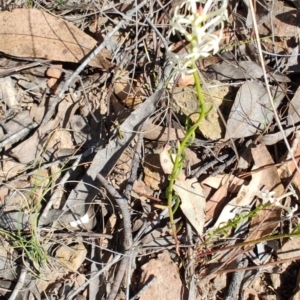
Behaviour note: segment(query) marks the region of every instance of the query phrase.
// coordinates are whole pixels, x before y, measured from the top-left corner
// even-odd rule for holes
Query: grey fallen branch
[[[100,182],[108,192],[115,200],[119,206],[120,209],[122,213],[124,230],[124,241],[123,245],[125,250],[129,250],[131,248],[132,244],[131,222],[130,213],[128,208],[128,204],[125,198],[120,195],[115,189],[112,185],[110,185],[104,177],[100,174],[98,174],[97,177],[98,178]]]
[[[131,191],[133,187],[134,182],[137,177],[137,172],[140,162],[142,146],[144,133],[146,126],[150,119],[144,122],[139,131],[140,132],[138,138],[135,149],[134,155],[132,161],[130,175],[125,189],[123,202],[126,206],[126,208],[123,208],[122,212],[126,213],[129,217],[128,224],[126,224],[124,216],[123,218],[124,236],[124,240],[125,256],[121,262],[118,269],[108,300],[115,299],[121,285],[124,276],[127,269],[127,283],[130,279],[131,272],[128,271],[128,265],[130,265],[130,259],[132,256],[134,249],[130,249],[127,245],[126,237],[130,235],[131,241],[131,247],[132,243],[131,222],[128,207],[129,202],[131,198]],[[129,293],[128,289],[130,284],[127,284],[127,296]],[[125,218],[128,219],[128,217]]]

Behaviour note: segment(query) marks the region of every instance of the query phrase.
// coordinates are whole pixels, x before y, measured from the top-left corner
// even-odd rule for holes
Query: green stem
[[[197,129],[204,118],[206,113],[205,106],[205,102],[200,82],[200,80],[195,62],[194,61],[191,67],[197,70],[193,72],[193,74],[195,83],[196,91],[198,97],[199,105],[199,116],[195,124],[188,129],[185,136],[179,145],[177,151],[174,163],[172,172],[169,177],[169,185],[167,189],[167,197],[169,214],[171,227],[175,242],[178,244],[178,242],[176,234],[176,230],[174,220],[174,214],[176,210],[173,211],[173,205],[172,205],[174,193],[173,192],[175,181],[178,177],[182,170],[182,164],[184,157],[184,151],[188,146],[194,137],[196,129]],[[175,206],[177,209],[179,203],[177,198]]]

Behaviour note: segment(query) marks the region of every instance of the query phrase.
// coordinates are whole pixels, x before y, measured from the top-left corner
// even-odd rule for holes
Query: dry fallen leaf
[[[205,220],[206,222],[210,220],[215,216],[219,216],[221,211],[221,207],[220,207],[224,202],[226,199],[228,192],[228,188],[226,184],[224,184],[214,193],[212,197],[209,198],[206,204],[206,218]]]
[[[144,91],[145,87],[142,83],[143,82],[143,78],[141,77],[137,79],[133,79],[132,77],[127,70],[123,70],[116,76],[116,80],[114,84],[114,92],[117,97],[121,102],[122,103],[131,108],[135,109],[138,104],[142,103],[143,99],[145,99],[146,95],[146,92]]]
[[[54,95],[57,95],[59,92],[59,88],[58,88],[60,84],[58,80],[61,77],[62,73],[62,67],[64,67],[60,64],[56,64],[46,70],[46,75],[50,78],[47,80],[47,84],[48,88],[52,91]]]
[[[272,121],[274,114],[272,110],[266,88],[257,81],[250,82],[246,82],[242,85],[237,94],[228,119],[225,139],[232,138],[244,138],[258,133],[264,130],[268,124]],[[275,108],[279,106],[285,94],[280,91],[278,93],[272,89],[273,98],[277,100],[274,103]]]
[[[280,250],[277,250],[276,255],[281,259],[290,259],[292,260],[297,258],[297,260],[299,259],[300,255],[300,241],[298,237],[297,238],[293,238],[289,240],[282,246]]]
[[[271,233],[277,226],[280,219],[281,213],[281,207],[270,207],[260,211],[250,220],[250,234],[246,241],[260,238],[265,236]],[[257,190],[264,186],[264,191],[272,191],[276,192],[275,197],[279,197],[284,193],[284,188],[280,180],[279,176],[277,172],[276,167],[268,167],[258,172],[262,179],[260,183],[256,188]],[[252,149],[252,153],[255,164],[257,168],[274,164],[274,162],[266,146],[261,144]],[[256,176],[257,173],[252,175]]]
[[[258,0],[255,6],[256,22],[258,25],[263,23],[267,17],[270,11],[270,10],[267,3],[266,4],[264,0],[260,0],[259,2]],[[253,20],[251,10],[249,3],[249,0],[245,0],[243,1],[245,5],[246,7],[247,5],[248,10],[246,22],[246,27],[249,28],[253,28]]]
[[[157,154],[150,154],[145,157],[144,170],[144,181],[147,186],[154,190],[160,190],[163,177],[163,173],[161,168],[159,159],[160,159],[159,155]]]
[[[174,190],[177,193],[181,200],[180,208],[184,214],[196,230],[199,235],[203,235],[203,229],[205,221],[205,207],[206,203],[202,188],[196,178],[186,179],[180,178],[175,181]]]
[[[73,137],[77,146],[78,145],[85,143],[88,138],[90,137],[91,129],[91,128],[88,121],[87,123],[87,119],[80,115],[75,114],[70,118],[69,122],[73,132]]]
[[[258,172],[254,172],[252,175],[252,179],[248,185],[242,185],[237,196],[230,201],[225,207],[211,230],[218,228],[222,223],[226,223],[231,219],[233,219],[236,213],[235,208],[238,207],[242,208],[242,207],[250,204],[263,185],[267,191],[274,190],[278,198],[283,192],[283,187],[280,183],[279,177],[274,166],[274,168],[267,168]],[[275,208],[270,208],[259,211],[250,221],[251,233],[247,240],[256,239],[267,234],[274,229],[277,225],[276,221],[280,220],[281,209]],[[272,159],[265,145],[259,145],[252,149],[252,152],[255,164],[253,170],[273,163]],[[267,225],[262,226],[261,221],[270,221],[265,224]]]
[[[72,246],[64,246],[64,245],[59,247],[56,252],[56,257],[62,266],[67,267],[68,271],[72,271],[73,272],[77,271],[82,264],[85,259],[87,254],[87,250],[84,245],[81,242],[80,244],[76,244]]]
[[[249,184],[244,180],[239,178],[232,175],[223,175],[219,174],[219,175],[213,177],[209,177],[202,181],[201,184],[205,192],[207,186],[213,187],[216,191],[206,202],[206,222],[214,217],[219,216],[223,206],[224,206],[224,201],[229,193],[234,194],[238,193],[239,190],[243,184]]]
[[[120,73],[119,73],[114,85],[114,92],[115,94],[122,103],[123,103],[133,90],[133,85],[132,80],[128,71],[126,70],[121,70]],[[130,83],[131,81],[131,85]]]
[[[34,193],[32,193],[32,200],[35,202],[33,203],[38,203],[39,200],[43,198],[43,194],[45,190],[45,187],[50,184],[50,180],[49,173],[47,169],[39,169],[35,174],[31,175],[29,180],[32,187],[34,187]]]
[[[189,74],[187,75],[183,75],[179,78],[178,83],[177,81],[178,86],[182,87],[185,86],[194,85],[195,83],[194,79],[194,75],[193,74]]]
[[[236,60],[228,61],[227,60],[217,64],[211,66],[209,70],[209,78],[216,79],[221,81],[225,81],[229,79],[245,79],[249,78],[250,79],[255,78],[260,79],[263,75],[263,70],[261,66],[257,63],[253,61],[234,61]],[[280,82],[290,82],[289,77],[279,72],[275,72],[270,68],[266,70],[272,75],[267,75],[272,79],[274,79]]]
[[[147,199],[148,198],[140,194],[143,194],[149,196],[153,196],[153,192],[151,188],[146,185],[142,180],[135,180],[133,186],[131,193],[131,196],[139,199],[142,201],[146,201]],[[1,196],[0,198],[1,200]]]
[[[25,140],[10,151],[10,155],[16,158],[19,162],[24,163],[28,163],[38,158],[43,148],[42,138],[45,134],[56,129],[61,121],[66,117],[65,113],[72,104],[72,100],[70,100],[70,96],[68,96],[60,102],[58,106],[58,111],[56,114],[55,119],[51,120],[41,128],[39,128],[39,132],[36,131],[32,136]],[[44,141],[46,145],[48,141]],[[51,140],[51,134],[50,137]]]
[[[63,66],[61,64],[59,65],[53,65],[53,66],[48,68],[46,72],[46,75],[51,78],[59,79],[62,73],[62,70],[61,70]]]
[[[30,181],[31,185],[35,187],[35,188],[40,187],[44,188],[44,187],[48,185],[50,181],[49,174],[47,169],[39,169],[41,170],[36,170],[38,171],[34,174],[30,176]]]
[[[292,183],[295,188],[299,196],[300,192],[300,175],[297,171],[294,162],[291,160],[286,163],[281,165],[278,171],[280,178],[285,179],[292,179],[291,183]],[[291,148],[293,155],[295,158],[297,163],[299,164],[300,146],[300,132],[296,130],[295,136],[291,144]],[[291,159],[291,155],[287,152],[282,159],[287,160]]]
[[[253,176],[253,177],[249,185],[242,185],[239,192],[237,196],[230,201],[223,209],[216,222],[212,228],[210,230],[212,231],[218,228],[221,224],[225,224],[230,220],[232,220],[239,211],[235,209],[237,208],[241,208],[240,209],[247,205],[250,205],[251,202],[257,193],[258,191],[257,189],[260,184],[261,180],[261,176],[259,172]]]
[[[57,18],[42,10],[21,8],[11,11],[5,11],[0,13],[0,51],[12,56],[27,58],[39,58],[58,61],[78,63],[97,45],[97,41],[82,31],[74,25],[61,19]],[[113,66],[106,58],[111,58],[108,50],[104,50],[89,63],[90,66],[107,69]]]
[[[166,142],[176,140],[180,140],[184,138],[185,134],[184,130],[180,129],[170,128],[157,125],[151,123],[147,125],[147,128],[144,134],[145,139],[153,140],[155,141]]]
[[[294,125],[299,122],[300,118],[300,113],[299,115],[300,107],[300,87],[298,87],[298,88],[294,95],[292,100],[290,102],[289,108],[287,116],[287,121],[288,125]]]
[[[26,165],[21,163],[16,162],[12,159],[4,155],[3,154],[2,161],[2,165],[0,171],[0,179],[3,180],[8,180],[12,178],[26,170]]]

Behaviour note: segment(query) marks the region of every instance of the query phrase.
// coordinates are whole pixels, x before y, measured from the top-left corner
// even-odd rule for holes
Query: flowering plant
[[[276,206],[281,208],[287,212],[287,217],[290,218],[293,216],[294,212],[298,209],[298,205],[295,205],[295,207],[291,207],[285,206],[280,203],[280,199],[281,200],[289,196],[294,196],[297,200],[298,198],[298,197],[295,191],[292,186],[288,186],[290,191],[277,198],[275,197],[274,196],[275,192],[274,191],[270,192],[269,191],[265,192],[260,191],[258,195],[263,201],[263,205],[264,204],[270,203],[275,205]]]
[[[189,53],[181,58],[169,50],[169,56],[171,63],[176,64],[178,70],[184,73],[192,73],[195,71],[194,64],[198,59],[208,57],[211,53],[215,54],[219,49],[219,44],[223,34],[224,22],[227,18],[227,8],[228,0],[218,1],[220,0],[185,0],[181,5],[176,7],[174,11],[174,15],[170,23],[172,27],[171,33],[175,34],[176,31],[182,34],[189,43],[190,41],[190,49]],[[218,35],[211,33],[218,25],[222,25]],[[184,7],[184,13],[180,14],[180,10]],[[200,5],[205,2],[204,6]]]
[[[176,229],[174,221],[174,213],[179,205],[179,197],[174,192],[175,181],[182,170],[185,157],[185,150],[194,138],[196,130],[206,115],[205,101],[200,82],[200,78],[196,66],[196,62],[199,58],[203,58],[209,56],[211,52],[216,53],[219,48],[219,43],[223,33],[224,21],[227,17],[227,12],[226,8],[229,0],[184,0],[181,5],[175,8],[174,15],[170,23],[173,34],[177,31],[183,35],[190,44],[190,49],[189,53],[181,57],[174,53],[169,48],[169,59],[172,64],[176,66],[175,70],[179,71],[185,74],[192,73],[194,78],[196,91],[198,98],[200,108],[198,112],[199,116],[197,120],[191,127],[187,127],[185,136],[174,151],[176,152],[172,172],[169,177],[169,185],[166,191],[170,221],[175,242],[178,247],[178,240],[176,234]],[[221,30],[218,35],[212,33],[217,25],[221,25]],[[176,202],[173,210],[173,199]],[[184,14],[180,13],[184,6]],[[201,3],[205,3],[203,7]]]

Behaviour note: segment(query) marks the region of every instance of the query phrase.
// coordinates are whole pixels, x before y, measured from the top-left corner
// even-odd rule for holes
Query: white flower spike
[[[179,58],[179,61],[175,62],[172,53],[169,48],[169,55],[171,63],[177,65],[177,70],[184,73],[191,73],[196,70],[190,69],[198,59],[208,57],[211,53],[215,54],[219,49],[219,44],[223,34],[224,22],[227,18],[227,10],[228,0],[185,0],[181,5],[176,7],[174,11],[174,15],[170,22],[172,28],[171,32],[173,35],[177,31],[183,35],[184,35],[185,39],[191,43],[190,53],[186,56]],[[222,27],[218,35],[212,33],[219,24]],[[182,15],[179,11],[184,8],[184,12]]]

